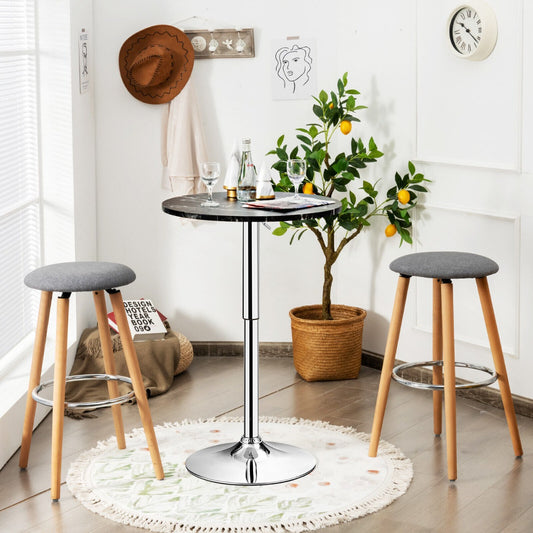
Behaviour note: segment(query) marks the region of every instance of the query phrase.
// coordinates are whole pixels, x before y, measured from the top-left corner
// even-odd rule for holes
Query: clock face
[[[473,60],[482,60],[489,56],[493,50],[496,43],[498,34],[496,17],[491,7],[482,0],[470,0],[468,4],[464,4],[457,7],[450,15],[448,22],[448,27],[449,41],[456,55],[463,58]]]
[[[450,26],[450,38],[453,46],[458,53],[465,56],[472,55],[477,49],[483,37],[483,30],[484,32],[483,22],[475,9],[471,7],[464,7],[458,10],[452,18]]]

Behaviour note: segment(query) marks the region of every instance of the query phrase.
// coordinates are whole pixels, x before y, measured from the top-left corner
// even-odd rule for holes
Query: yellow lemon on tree
[[[341,132],[345,135],[349,134],[351,132],[352,128],[351,122],[346,120],[343,120],[340,124],[340,128]]]
[[[409,191],[403,189],[399,191],[398,190],[397,197],[400,203],[405,204],[407,204],[410,200],[410,195]]]
[[[396,234],[397,230],[394,224],[388,224],[385,229],[385,233],[386,237],[391,237]]]
[[[330,109],[333,109],[334,108],[334,104],[332,103],[330,103],[329,106]]]
[[[302,192],[305,194],[313,194],[313,185],[311,182],[307,182],[303,185]]]

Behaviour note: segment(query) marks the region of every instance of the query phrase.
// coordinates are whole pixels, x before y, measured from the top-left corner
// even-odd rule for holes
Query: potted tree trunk
[[[297,372],[307,381],[357,378],[361,364],[363,322],[367,311],[355,307],[331,304],[331,290],[333,282],[332,268],[344,248],[378,217],[387,217],[388,223],[384,231],[387,237],[400,236],[400,245],[404,242],[412,243],[410,232],[412,224],[410,213],[417,203],[419,195],[428,192],[424,184],[429,181],[409,161],[406,174],[396,173],[394,179],[388,186],[382,181],[372,183],[361,177],[361,171],[384,155],[378,148],[372,136],[366,143],[351,136],[350,151],[332,154],[332,142],[337,134],[350,135],[353,123],[361,122],[356,115],[367,106],[357,105],[358,91],[348,88],[348,77],[345,73],[338,81],[336,88],[328,93],[323,90],[315,97],[312,109],[315,121],[297,129],[297,144],[289,150],[283,135],[278,138],[276,148],[268,153],[278,158],[272,166],[279,174],[279,178],[273,182],[274,190],[288,192],[295,189],[287,175],[287,160],[297,158],[305,159],[307,164],[306,177],[301,186],[303,194],[318,194],[339,199],[343,204],[339,214],[324,218],[281,223],[273,232],[276,236],[292,232],[290,244],[301,239],[304,234],[310,232],[314,235],[324,255],[324,274],[321,304],[300,307],[290,310],[294,361]]]

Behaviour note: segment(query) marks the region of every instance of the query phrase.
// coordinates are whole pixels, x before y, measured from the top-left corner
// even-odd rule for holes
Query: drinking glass
[[[201,178],[203,182],[206,186],[208,191],[208,197],[206,201],[201,204],[202,206],[213,207],[220,205],[218,202],[213,201],[212,191],[220,175],[220,164],[217,162],[204,162],[201,166]]]
[[[287,162],[287,174],[295,189],[295,193],[293,197],[288,202],[295,203],[300,203],[304,200],[299,196],[298,191],[299,186],[304,179],[306,175],[306,161],[302,159],[289,159]]]

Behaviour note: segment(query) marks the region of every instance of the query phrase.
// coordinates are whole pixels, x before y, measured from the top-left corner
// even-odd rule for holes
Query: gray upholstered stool
[[[111,406],[113,415],[118,448],[125,448],[124,430],[120,406],[130,395],[119,397],[117,381],[127,381],[132,384],[157,479],[163,479],[164,475],[146,394],[121,295],[117,288],[133,282],[136,276],[130,268],[121,264],[105,262],[71,262],[50,265],[39,268],[28,274],[24,281],[27,286],[41,291],[41,296],[26,407],[19,464],[22,469],[27,467],[37,402],[53,406],[51,497],[53,501],[58,501],[60,493],[64,407],[96,407]],[[94,374],[66,378],[67,343],[69,299],[72,292],[89,292],[93,293],[106,374]],[[107,381],[110,399],[101,402],[65,404],[65,382],[81,379],[101,379]],[[57,324],[54,377],[53,381],[40,384],[41,373],[53,291],[61,293],[57,300]],[[105,292],[109,295],[120,332],[120,336],[130,377],[116,376],[111,337],[108,325]],[[41,389],[53,384],[53,402],[38,396]]]
[[[399,277],[393,311],[388,335],[374,416],[369,453],[371,457],[376,457],[384,417],[391,377],[405,385],[433,390],[434,433],[440,435],[442,428],[442,395],[444,391],[448,471],[449,480],[457,479],[456,422],[456,389],[466,387],[455,383],[455,366],[468,367],[488,373],[492,376],[467,387],[484,386],[498,380],[501,396],[515,454],[519,458],[523,453],[499,335],[491,299],[487,278],[498,271],[498,265],[489,258],[476,254],[457,252],[429,252],[411,254],[398,258],[390,264],[391,270],[398,273]],[[455,361],[452,279],[475,278],[488,335],[495,368],[495,372],[485,367]],[[420,363],[413,363],[394,368],[394,364],[409,282],[411,276],[433,278],[433,360]],[[433,384],[424,384],[400,378],[402,368],[414,366],[433,366]]]

